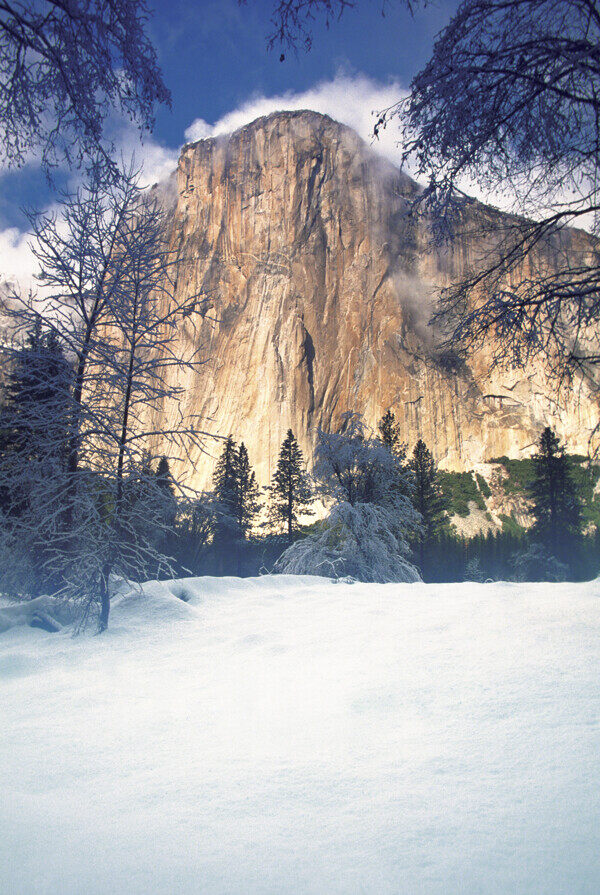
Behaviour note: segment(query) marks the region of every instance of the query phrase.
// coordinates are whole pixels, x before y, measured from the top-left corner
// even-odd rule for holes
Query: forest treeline
[[[358,414],[344,414],[337,432],[318,430],[312,475],[308,473],[302,451],[291,428],[283,440],[270,484],[259,488],[246,445],[231,436],[223,440],[209,491],[194,493],[173,478],[169,458],[144,455],[120,477],[117,491],[111,483],[115,471],[87,468],[85,499],[94,503],[94,533],[100,544],[102,525],[110,525],[111,556],[133,554],[137,578],[195,575],[253,575],[274,570],[381,581],[539,580],[588,579],[598,574],[600,537],[596,523],[598,467],[585,468],[582,457],[570,457],[549,426],[541,433],[535,454],[524,462],[498,458],[507,474],[501,483],[506,493],[518,493],[526,502],[531,525],[526,526],[506,516],[502,529],[467,538],[458,534],[451,517],[467,515],[472,506],[484,510],[491,490],[482,475],[440,472],[428,447],[421,438],[410,452],[392,410],[386,411],[373,433]],[[54,529],[45,533],[48,543],[24,535],[35,523],[40,494],[40,469],[59,482],[71,459],[72,406],[64,400],[64,384],[73,372],[56,331],[31,328],[13,359],[0,414],[0,508],[4,530],[22,535],[9,541],[11,562],[3,572],[3,590],[32,596],[57,589],[56,542],[74,510],[66,494],[52,490]],[[75,551],[73,536],[63,549]]]
[[[600,470],[577,455],[570,456],[549,426],[541,434],[535,455],[521,462],[502,457],[492,461],[501,465],[506,474],[499,483],[508,495],[518,494],[526,505],[530,524],[524,525],[511,516],[501,516],[502,527],[468,537],[459,535],[452,521],[452,516],[467,516],[472,506],[485,511],[485,500],[492,492],[481,474],[440,472],[426,443],[421,438],[409,454],[392,411],[388,410],[379,422],[376,439],[386,448],[405,477],[405,492],[421,520],[408,534],[409,556],[426,582],[502,580],[585,580],[596,576],[600,567],[600,530],[597,522],[599,502],[595,493]],[[315,535],[328,526],[327,517],[310,521],[312,501],[324,495],[318,467],[314,477],[307,476],[299,447],[291,429],[283,442],[272,484],[261,492],[248,465],[248,454],[242,442],[238,449],[232,437],[227,440],[217,467],[210,499],[217,501],[212,507],[232,507],[247,494],[249,513],[225,534],[223,526],[216,525],[211,534],[207,525],[202,557],[197,555],[205,574],[254,574],[271,569],[286,545]],[[333,475],[340,482],[346,477],[348,491],[354,482],[345,457],[338,463]],[[239,467],[240,482],[236,490],[236,449],[244,460]],[[240,520],[242,513],[230,509],[226,514],[231,519]],[[400,512],[402,526],[409,527]],[[352,493],[345,494],[348,502],[352,502]],[[357,437],[365,443],[364,432]],[[353,439],[343,434],[333,437]]]

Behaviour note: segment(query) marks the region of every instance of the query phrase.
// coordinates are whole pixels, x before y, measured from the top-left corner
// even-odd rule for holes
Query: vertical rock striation
[[[481,247],[464,239],[445,250],[433,247],[427,223],[405,214],[418,186],[395,167],[376,156],[352,130],[314,112],[284,112],[262,118],[227,137],[201,141],[184,147],[174,179],[162,188],[173,196],[172,241],[181,252],[176,288],[181,295],[203,294],[210,302],[195,330],[188,319],[180,337],[203,346],[206,364],[185,382],[184,412],[203,414],[209,430],[245,441],[261,482],[268,481],[286,431],[291,426],[310,460],[316,426],[332,427],[345,410],[361,411],[372,426],[387,408],[392,406],[410,445],[422,436],[444,468],[460,469],[499,455],[518,456],[532,445],[544,424],[554,424],[573,450],[585,450],[588,432],[597,420],[597,407],[586,396],[570,395],[560,407],[538,371],[489,374],[486,354],[474,355],[467,365],[436,355],[428,322],[435,290],[465,269]],[[195,484],[206,485],[212,472],[212,460],[195,454]]]

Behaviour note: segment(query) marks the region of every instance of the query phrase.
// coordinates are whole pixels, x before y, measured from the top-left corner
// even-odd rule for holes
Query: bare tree
[[[533,356],[547,359],[547,368],[563,380],[576,371],[593,377],[600,360],[600,259],[597,241],[566,229],[578,224],[597,236],[600,230],[600,4],[595,0],[464,0],[437,40],[430,60],[412,82],[408,98],[380,112],[374,131],[397,121],[405,158],[424,185],[413,210],[429,215],[437,239],[477,239],[482,249],[462,278],[443,293],[435,321],[445,330],[447,349],[467,351],[491,337],[495,363],[525,365]],[[338,0],[278,0],[273,6],[271,44],[310,48],[312,30],[320,16],[328,25],[353,4]],[[513,216],[503,216],[468,199],[463,190],[475,185],[492,201],[512,209]],[[405,2],[411,10],[427,3]]]
[[[102,335],[93,359],[97,383],[92,375],[92,387],[85,399],[93,403],[99,397],[99,407],[94,416],[101,423],[94,436],[95,463],[114,477],[114,542],[107,555],[101,578],[101,631],[108,623],[110,575],[117,566],[120,575],[130,575],[139,570],[140,549],[139,538],[131,538],[131,529],[138,530],[146,521],[138,516],[137,524],[123,518],[133,510],[126,482],[146,467],[148,450],[155,443],[162,454],[178,458],[187,456],[191,445],[199,443],[207,433],[198,429],[198,419],[192,416],[183,417],[179,402],[185,390],[179,381],[183,370],[195,368],[202,361],[200,350],[190,337],[187,352],[179,337],[179,329],[186,321],[193,334],[194,313],[201,306],[197,296],[178,299],[174,293],[174,279],[179,257],[167,244],[168,223],[156,200],[144,195],[128,210],[120,227],[117,250],[118,284],[110,291],[108,320],[102,325]],[[164,502],[165,494],[152,476],[149,498]],[[156,512],[153,521],[159,524],[161,513]]]
[[[361,4],[361,0],[272,0],[271,30],[268,36],[268,45],[270,49],[277,47],[297,52],[300,48],[306,51],[311,51],[314,27],[321,20],[327,29],[342,17],[347,10],[353,9]],[[412,13],[418,6],[426,6],[430,0],[366,0],[376,12],[384,17],[388,8],[399,2]],[[247,0],[238,0],[243,6]],[[285,54],[281,53],[281,61],[284,61]]]
[[[42,164],[47,171],[62,161],[79,162],[86,155],[98,155],[113,169],[104,133],[107,116],[114,110],[134,121],[143,129],[152,129],[154,108],[157,103],[170,103],[170,95],[162,80],[155,51],[145,31],[150,11],[144,0],[77,0],[67,3],[57,0],[3,0],[0,4],[0,159],[9,165],[22,166],[33,152],[40,152]]]
[[[312,47],[312,32],[313,24],[321,16],[327,28],[335,21],[339,19],[346,9],[354,7],[354,0],[276,0],[271,19],[272,31],[268,37],[270,47],[279,46],[296,50],[300,47],[307,51]],[[241,5],[247,0],[240,0]]]
[[[409,98],[386,112],[381,122],[400,115],[405,155],[428,184],[419,200],[420,208],[432,213],[442,235],[453,237],[472,228],[490,237],[483,252],[462,281],[443,294],[437,320],[446,326],[449,342],[470,348],[493,335],[497,361],[524,364],[534,355],[546,357],[550,369],[561,375],[590,370],[600,362],[600,259],[596,240],[565,229],[578,223],[597,235],[600,223],[599,161],[600,7],[594,0],[466,0],[438,40],[429,64],[413,81]],[[470,204],[458,188],[474,181],[486,194],[499,197],[519,215],[504,218]]]
[[[15,530],[35,526],[45,539],[44,564],[56,586],[55,591],[77,601],[87,609],[100,602],[100,631],[107,627],[110,605],[110,576],[139,579],[158,566],[169,572],[169,560],[160,553],[158,532],[173,526],[171,515],[160,510],[166,495],[151,467],[153,448],[163,455],[185,456],[191,445],[201,444],[204,434],[197,419],[178,412],[182,388],[177,371],[194,369],[201,362],[193,331],[194,311],[201,307],[200,297],[178,298],[172,276],[179,258],[169,245],[168,217],[158,204],[139,190],[131,173],[110,186],[95,183],[65,202],[62,223],[51,217],[38,223],[36,253],[41,265],[40,280],[52,293],[42,301],[15,296],[10,314],[21,331],[44,320],[64,346],[73,368],[72,382],[65,389],[69,407],[68,435],[53,432],[52,420],[47,418],[43,436],[51,443],[62,436],[66,462],[48,487],[39,474],[33,489],[44,505],[19,520]],[[179,339],[181,327],[188,327],[187,355]],[[181,484],[178,497],[186,500],[187,492]],[[0,476],[9,474],[12,470],[3,465]],[[169,406],[168,425],[163,411]]]

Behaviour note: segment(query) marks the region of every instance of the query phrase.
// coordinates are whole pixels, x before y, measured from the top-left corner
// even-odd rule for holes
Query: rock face
[[[443,468],[464,469],[498,455],[520,456],[528,452],[544,424],[554,425],[573,451],[586,450],[588,433],[598,419],[597,408],[586,396],[569,395],[561,406],[536,370],[488,375],[487,357],[481,353],[459,367],[435,353],[428,322],[435,290],[465,269],[479,247],[464,241],[444,250],[433,247],[427,222],[405,214],[418,186],[392,165],[383,161],[350,129],[314,112],[285,112],[260,119],[225,138],[204,140],[184,147],[173,182],[162,187],[173,200],[172,239],[183,255],[176,275],[179,296],[201,293],[210,299],[210,309],[193,330],[190,321],[181,333],[182,346],[191,339],[202,346],[207,363],[187,379],[184,412],[204,415],[207,430],[245,441],[260,482],[268,482],[288,427],[293,428],[310,463],[316,427],[336,427],[343,411],[359,411],[372,426],[387,408],[392,407],[410,446],[422,436]],[[210,456],[195,454],[194,485],[208,485],[214,464]],[[214,455],[219,447],[209,443],[206,448]]]

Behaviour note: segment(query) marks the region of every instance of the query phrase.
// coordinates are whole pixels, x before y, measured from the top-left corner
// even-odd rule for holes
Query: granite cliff
[[[287,428],[292,427],[310,461],[316,426],[333,427],[344,410],[361,411],[372,426],[389,406],[395,411],[409,445],[423,437],[444,469],[467,469],[494,456],[526,456],[544,424],[554,425],[573,451],[586,451],[589,432],[598,419],[598,406],[581,391],[558,399],[537,369],[489,373],[486,352],[472,356],[466,365],[437,353],[428,322],[435,290],[461,273],[481,247],[465,238],[444,249],[434,247],[427,221],[405,214],[418,186],[407,176],[377,156],[354,132],[325,116],[308,112],[278,113],[256,121],[225,138],[210,139],[184,146],[174,178],[158,187],[172,204],[172,243],[181,253],[176,286],[179,295],[203,294],[209,305],[194,329],[188,320],[179,338],[202,345],[207,363],[187,379],[184,412],[203,414],[208,430],[245,441],[260,482],[268,482]],[[212,459],[196,454],[195,485],[206,486],[212,473]],[[500,215],[472,202],[473,214]],[[589,238],[573,230],[572,240]]]

